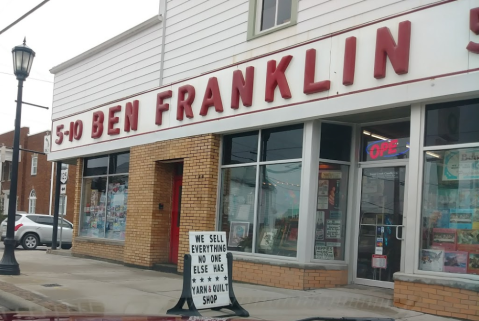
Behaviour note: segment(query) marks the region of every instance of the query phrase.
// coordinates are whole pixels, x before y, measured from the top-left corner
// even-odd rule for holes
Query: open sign
[[[366,147],[366,152],[368,156],[368,160],[380,160],[386,158],[402,158],[397,156],[408,153],[410,148],[409,143],[407,139],[391,139],[389,140],[382,140],[370,142]]]

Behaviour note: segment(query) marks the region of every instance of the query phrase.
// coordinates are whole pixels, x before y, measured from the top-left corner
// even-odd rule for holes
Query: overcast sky
[[[159,0],[51,0],[43,6],[9,30],[0,35],[0,134],[14,129],[15,103],[17,92],[17,80],[13,74],[12,57],[11,51],[13,47],[22,43],[24,37],[27,36],[27,45],[33,49],[36,53],[30,76],[24,84],[23,101],[50,107],[52,103],[54,76],[48,71],[53,67],[58,65],[158,14]],[[0,31],[4,28],[43,1],[41,0],[0,0]],[[30,134],[37,133],[51,128],[51,111],[29,106],[23,105],[21,125],[30,127]]]

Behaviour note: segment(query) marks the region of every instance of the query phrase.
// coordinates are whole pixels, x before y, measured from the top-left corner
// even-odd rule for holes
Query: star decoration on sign
[[[202,278],[200,278],[200,280],[203,284],[204,279]]]
[[[225,282],[228,278],[227,276],[224,276],[224,277]]]
[[[216,281],[219,281],[219,276],[216,276]]]
[[[192,282],[195,283],[196,281],[195,277],[194,279],[193,277]]]
[[[208,281],[211,282],[212,278],[210,277],[208,277]]]

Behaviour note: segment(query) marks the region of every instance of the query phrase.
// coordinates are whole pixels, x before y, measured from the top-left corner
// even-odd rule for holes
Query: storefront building
[[[381,9],[371,1],[353,3],[336,2],[338,9],[315,1],[291,1],[287,8],[273,1],[175,2],[160,1],[160,15],[51,70],[56,75],[52,131],[56,134],[49,160],[76,161],[75,237],[72,254],[111,260],[142,268],[173,263],[181,273],[190,231],[225,230],[229,249],[234,255],[234,280],[293,289],[333,287],[351,283],[394,288],[395,306],[433,314],[479,320],[479,85],[479,1],[410,1],[386,1]]]

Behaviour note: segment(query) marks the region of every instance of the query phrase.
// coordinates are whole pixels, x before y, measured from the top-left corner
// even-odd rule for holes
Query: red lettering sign
[[[62,130],[64,127],[64,125],[58,125],[56,128],[56,134],[58,138],[55,141],[56,144],[61,144],[63,141],[63,134]]]
[[[93,113],[92,120],[92,130],[91,137],[94,138],[100,138],[103,132],[103,128],[104,114],[102,111],[97,111]]]
[[[206,116],[210,107],[214,106],[216,111],[220,113],[223,112],[223,106],[217,79],[216,77],[211,77],[208,81],[203,100],[199,115]]]
[[[128,133],[131,129],[132,130],[136,131],[138,128],[138,122],[139,106],[139,102],[138,100],[134,100],[132,104],[131,102],[126,103],[125,110],[124,131]]]
[[[474,34],[479,35],[479,6],[478,8],[474,8],[470,10],[470,29]],[[467,47],[466,46],[467,50],[476,54],[479,54],[479,43],[477,43],[470,41]]]
[[[121,106],[119,105],[117,106],[111,107],[109,108],[108,119],[108,135],[117,135],[120,133],[120,129],[118,128],[114,128],[114,125],[119,122],[119,117],[116,117],[115,115],[116,113],[121,111]]]
[[[398,155],[403,153],[398,153],[397,147],[399,143],[397,138],[389,141],[379,141],[371,143],[367,146],[367,151],[372,159],[376,159],[379,157],[390,157]]]
[[[185,114],[187,118],[193,118],[193,114],[191,106],[195,98],[195,89],[193,86],[189,85],[185,85],[178,88],[177,112],[177,120],[183,120],[183,114]],[[188,95],[186,99],[185,98],[186,93]]]
[[[374,71],[374,78],[379,79],[384,78],[386,74],[386,61],[388,56],[395,71],[398,75],[405,74],[408,72],[411,32],[411,21],[404,21],[399,24],[398,41],[397,46],[388,27],[379,28],[377,32]]]
[[[356,54],[356,37],[348,37],[345,41],[344,65],[343,68],[343,85],[348,86],[354,83],[355,70]]]
[[[286,77],[284,73],[293,57],[291,54],[282,58],[279,64],[276,67],[276,60],[271,60],[267,62],[266,86],[265,91],[265,101],[270,102],[274,102],[274,96],[275,88],[279,87],[281,95],[284,99],[288,99],[292,97],[288,83]]]
[[[164,91],[157,94],[157,102],[156,109],[155,124],[158,125],[162,125],[162,118],[163,112],[168,111],[169,109],[169,104],[163,102],[164,99],[173,97],[172,96],[172,92],[173,91],[169,90],[168,91]]]
[[[246,68],[246,80],[244,79],[243,74],[241,70],[235,70],[233,73],[232,87],[231,106],[232,109],[239,109],[239,102],[240,96],[244,106],[249,108],[252,104],[253,93],[254,75],[254,67],[250,66]]]
[[[305,64],[304,77],[303,92],[306,94],[311,94],[329,90],[330,88],[330,81],[326,80],[314,82],[316,65],[316,49],[310,49],[306,51]]]

